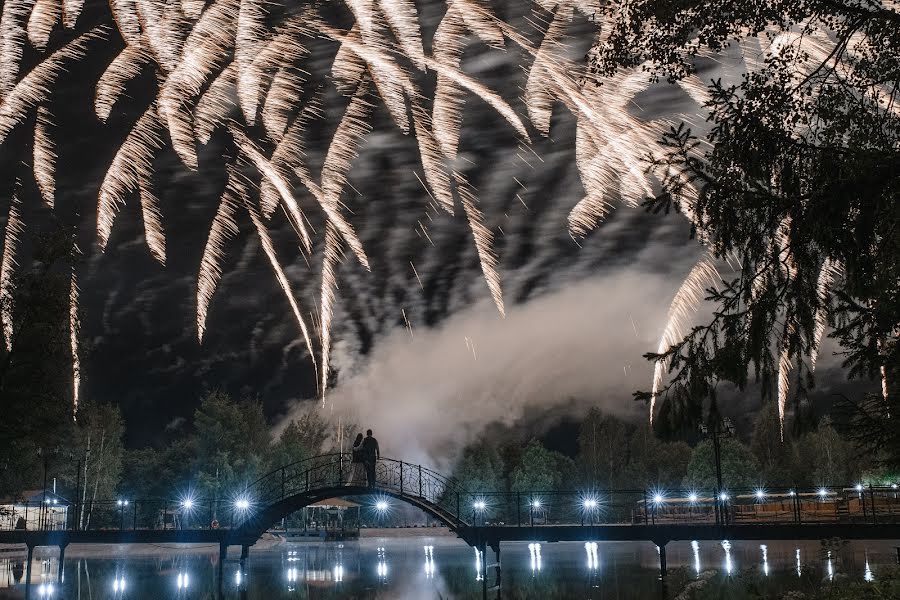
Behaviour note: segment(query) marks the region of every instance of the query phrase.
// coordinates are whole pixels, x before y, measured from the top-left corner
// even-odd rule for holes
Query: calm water
[[[233,558],[225,563],[223,591],[225,598],[273,599],[286,598],[389,598],[393,599],[480,598],[482,584],[474,550],[454,538],[365,539],[359,542],[287,543],[268,551],[253,552],[243,571]],[[893,545],[884,542],[856,543],[830,549],[816,543],[682,542],[668,544],[667,552],[670,571],[668,597],[688,579],[699,577],[726,578],[753,577],[768,595],[776,596],[790,589],[813,592],[834,577],[867,581],[897,562]],[[599,543],[595,546],[578,543],[533,544],[519,543],[504,544],[501,551],[503,598],[576,598],[609,599],[660,598],[663,594],[658,577],[658,553],[651,543]],[[31,599],[64,598],[83,600],[150,598],[215,599],[217,554],[174,553],[152,558],[67,558],[63,584],[56,583],[56,552],[36,552]],[[24,598],[24,578],[22,560],[1,559],[0,598]],[[488,564],[495,560],[489,549]]]

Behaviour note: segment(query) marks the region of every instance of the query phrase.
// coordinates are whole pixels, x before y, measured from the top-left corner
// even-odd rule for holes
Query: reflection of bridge
[[[185,496],[174,502],[161,499],[135,499],[75,504],[65,528],[52,531],[0,530],[0,543],[21,543],[28,547],[29,582],[32,551],[37,546],[59,546],[62,562],[66,546],[72,543],[205,543],[220,544],[220,571],[229,545],[241,545],[241,561],[248,557],[249,548],[276,521],[306,506],[327,498],[372,495],[384,502],[388,496],[416,507],[443,522],[465,542],[480,549],[483,562],[487,546],[496,551],[498,572],[501,541],[649,541],[659,546],[661,573],[666,573],[666,543],[677,540],[775,539],[900,539],[900,500],[896,488],[821,488],[814,490],[732,490],[719,496],[701,491],[625,490],[621,491],[473,493],[462,488],[458,482],[424,467],[390,459],[381,459],[377,465],[377,486],[368,489],[363,481],[353,481],[348,454],[329,454],[286,465],[263,476],[231,498],[205,500]],[[77,514],[90,514],[89,527],[78,527]]]

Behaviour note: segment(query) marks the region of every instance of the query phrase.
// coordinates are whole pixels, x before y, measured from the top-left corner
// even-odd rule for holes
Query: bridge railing
[[[339,495],[341,488],[354,488],[354,493],[367,486],[365,474],[354,470],[350,453],[336,453],[312,458],[287,465],[265,475],[249,485],[243,493],[254,503],[261,506],[267,506],[298,495],[320,490],[330,490]],[[464,525],[468,511],[464,508],[471,504],[472,495],[460,487],[457,482],[423,466],[387,458],[377,460],[375,484],[372,490],[372,494],[385,493],[402,497],[414,503],[425,505],[440,516],[452,526]]]
[[[797,525],[823,523],[900,523],[900,495],[896,487],[822,487],[806,489],[780,488],[741,488],[718,492],[711,490],[660,490],[531,491],[473,494],[467,521],[477,526],[610,525],[711,524],[741,525],[746,524]]]

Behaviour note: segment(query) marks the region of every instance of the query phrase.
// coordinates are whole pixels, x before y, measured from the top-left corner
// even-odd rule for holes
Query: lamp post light
[[[486,508],[486,504],[484,500],[476,500],[473,504],[473,526],[477,526],[477,514],[484,512]],[[484,525],[484,518],[482,515],[482,525]]]
[[[725,437],[731,437],[734,433],[735,429],[731,420],[727,417],[720,420],[716,420],[711,427],[705,424],[700,424],[700,429],[701,433],[710,437],[713,443],[714,457],[714,464],[716,472],[716,478],[717,486],[715,492],[717,497],[721,496],[721,491],[724,489],[723,482],[721,462],[721,439]],[[717,503],[716,508],[716,514],[717,524],[726,522],[727,518],[724,504],[720,507]]]
[[[587,498],[583,500],[582,504],[585,512],[587,512],[589,517],[589,525],[592,526],[594,513],[598,506],[598,501],[594,498]]]
[[[250,503],[248,499],[244,497],[240,497],[235,500],[233,507],[235,508],[233,512],[237,512],[243,518],[250,509]],[[232,519],[232,526],[234,526],[234,516]]]
[[[184,515],[184,518],[179,519],[179,524],[182,530],[184,529],[184,521],[189,518],[194,509],[195,503],[192,497],[188,497],[183,499],[181,503],[182,511]]]
[[[530,503],[529,507],[530,511],[530,524],[533,528],[534,524],[534,511],[541,509],[541,503],[539,499],[533,499]]]
[[[130,501],[123,499],[117,500],[117,505],[120,510],[120,530],[124,529],[124,512]]]
[[[378,499],[375,504],[375,508],[378,516],[380,526],[384,526],[384,518],[388,511],[390,507],[387,501],[383,499]]]

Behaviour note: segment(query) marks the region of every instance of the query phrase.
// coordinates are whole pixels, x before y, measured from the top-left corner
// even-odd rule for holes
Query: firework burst
[[[317,359],[310,332],[268,231],[278,208],[287,216],[305,259],[313,255],[318,235],[323,236],[319,316],[321,393],[328,379],[332,316],[336,299],[338,266],[346,249],[367,269],[370,261],[344,210],[342,198],[352,164],[369,129],[373,110],[380,104],[400,131],[410,134],[418,149],[425,186],[438,207],[452,215],[459,205],[471,230],[488,291],[502,315],[504,308],[492,230],[479,208],[474,189],[455,165],[466,101],[476,97],[491,107],[525,146],[534,134],[549,136],[554,107],[561,104],[577,120],[576,163],[587,194],[569,214],[569,232],[579,239],[598,226],[617,205],[635,206],[660,183],[678,175],[645,171],[646,158],[669,121],[641,119],[633,114],[632,99],[651,84],[641,67],[596,84],[580,84],[584,70],[567,56],[566,31],[577,15],[597,15],[601,4],[592,0],[539,0],[534,7],[539,38],[536,44],[477,0],[448,0],[428,52],[413,0],[344,0],[345,15],[354,19],[349,29],[334,26],[320,4],[301,7],[258,0],[109,0],[110,17],[124,45],[96,82],[94,108],[99,121],[106,122],[114,106],[142,102],[135,120],[109,166],[99,190],[96,220],[100,248],[107,247],[119,210],[135,196],[140,204],[148,250],[162,264],[167,260],[164,220],[153,186],[153,157],[168,144],[188,169],[200,169],[199,146],[207,147],[217,128],[228,140],[218,169],[227,171],[227,183],[210,227],[199,267],[196,316],[198,340],[207,332],[210,304],[220,279],[228,240],[238,234],[238,215],[249,218],[294,315],[310,356]],[[116,36],[102,26],[80,35],[61,32],[62,45],[54,49],[56,24],[75,29],[84,0],[7,0],[0,17],[0,145],[34,113],[32,168],[42,199],[52,207],[56,203],[54,124],[46,102],[67,64],[85,57],[92,41]],[[304,158],[304,138],[312,121],[326,119],[323,90],[309,95],[310,48],[324,40],[335,46],[330,67],[335,90],[350,99],[331,141],[317,184]],[[527,121],[515,106],[462,69],[460,62],[471,35],[500,52],[510,43],[530,59],[523,99]],[[661,353],[678,340],[706,287],[719,279],[709,254],[694,267],[674,299],[659,347]],[[745,48],[747,69],[759,68],[763,58],[806,43],[813,60],[831,50],[827,40],[783,34],[764,47],[752,45]],[[9,206],[0,276],[0,295],[11,300],[12,272],[21,218],[17,199]],[[126,99],[126,86],[147,71],[155,73],[157,85],[153,98]],[[77,410],[77,283],[73,272],[71,290],[72,347]],[[708,99],[707,87],[694,76],[679,85],[700,104]],[[23,74],[22,58],[26,42],[44,57],[29,71]],[[665,369],[661,362],[654,371],[651,419]],[[425,97],[419,81],[430,72],[437,76],[432,98]],[[838,268],[832,264],[819,287],[826,291]],[[12,313],[5,301],[3,331],[10,332]],[[317,217],[325,222],[318,232],[310,225]],[[301,202],[299,188],[304,188],[312,203]],[[692,181],[682,187],[696,196]],[[691,218],[689,201],[682,209]],[[602,42],[602,22],[596,32]]]

